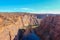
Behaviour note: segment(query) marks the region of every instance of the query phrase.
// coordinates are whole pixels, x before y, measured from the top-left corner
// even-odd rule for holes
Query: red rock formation
[[[35,29],[37,34],[38,34],[39,37],[43,40],[60,40],[60,16],[49,16],[45,18],[41,21],[41,23],[39,27]]]

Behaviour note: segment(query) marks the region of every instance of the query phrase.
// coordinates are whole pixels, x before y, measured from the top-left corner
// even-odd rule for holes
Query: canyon
[[[32,25],[33,27],[31,28],[34,28],[38,26],[39,24],[37,18],[38,17],[32,14],[28,14],[16,13],[1,13],[0,16],[0,40],[13,40],[17,34],[18,30],[21,29],[26,29],[28,25]],[[34,25],[36,26],[33,26]]]
[[[17,34],[19,29],[25,29],[30,25],[34,31],[41,39],[42,40],[60,40],[60,15],[58,15],[54,14],[56,15],[52,14],[50,15],[49,13],[47,17],[47,14],[39,14],[25,13],[19,13],[15,12],[17,13],[0,13],[0,40],[14,40],[14,39]]]

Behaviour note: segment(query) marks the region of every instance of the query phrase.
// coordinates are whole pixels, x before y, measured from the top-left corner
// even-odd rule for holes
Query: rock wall
[[[35,15],[27,14],[16,14],[18,13],[14,14],[10,14],[6,13],[8,14],[4,13],[6,14],[0,14],[0,40],[13,40],[15,36],[16,35],[17,35],[18,30],[21,29],[26,29],[26,26],[31,25],[33,25],[38,24],[37,17]]]
[[[58,15],[54,16],[49,16],[45,18],[41,21],[41,23],[39,27],[35,29],[35,31],[39,37],[43,40],[60,40],[60,16]]]

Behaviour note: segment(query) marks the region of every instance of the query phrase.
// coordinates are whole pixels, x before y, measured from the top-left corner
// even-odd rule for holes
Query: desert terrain
[[[0,13],[0,40],[14,40],[14,38],[15,38],[17,34],[19,29],[26,29],[30,24],[32,27],[32,28],[35,32],[41,39],[42,40],[60,40],[60,15],[52,14],[39,14],[25,13],[16,13],[18,12],[14,13],[9,13],[5,12],[7,13]],[[47,15],[48,15],[48,16],[47,17]]]

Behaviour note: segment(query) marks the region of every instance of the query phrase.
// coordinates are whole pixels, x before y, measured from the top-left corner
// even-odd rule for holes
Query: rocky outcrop
[[[35,29],[35,31],[42,40],[60,40],[60,16],[58,15],[54,16],[49,16],[45,18],[41,21],[41,23],[39,27]]]
[[[0,40],[13,40],[19,29],[26,29],[26,26],[31,25],[33,25],[38,24],[37,17],[35,15],[29,14],[16,14],[18,13],[14,14],[15,13],[11,14],[5,14],[7,13],[3,14],[0,14]],[[36,27],[38,26],[34,26],[32,27]]]

